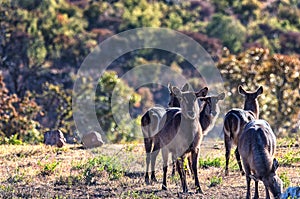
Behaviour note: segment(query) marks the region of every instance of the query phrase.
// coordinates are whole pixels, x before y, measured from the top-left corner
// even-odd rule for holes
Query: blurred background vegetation
[[[141,27],[166,27],[182,32],[200,43],[211,56],[219,69],[224,80],[227,97],[224,110],[236,107],[242,107],[242,97],[237,94],[237,86],[242,83],[246,89],[255,89],[260,85],[264,85],[264,94],[259,100],[261,107],[261,118],[268,120],[278,136],[299,136],[300,116],[300,73],[300,3],[296,0],[193,0],[189,1],[155,0],[111,0],[107,1],[95,0],[2,0],[0,8],[0,125],[1,143],[37,143],[41,141],[45,130],[59,128],[65,133],[69,142],[73,142],[75,128],[72,116],[72,92],[75,75],[85,57],[102,41],[115,34],[129,29]],[[135,66],[152,63],[165,64],[190,79],[193,85],[201,84],[202,80],[194,76],[190,64],[176,55],[158,50],[143,50],[127,53],[113,62],[100,80],[96,93],[96,108],[98,120],[105,131],[109,140],[113,142],[135,141],[139,130],[125,125],[121,127],[114,123],[111,111],[110,100],[114,86],[118,82],[121,75]],[[141,113],[155,104],[167,105],[168,95],[167,89],[159,85],[146,85],[134,91],[134,96],[130,99],[133,110],[132,114],[138,124]],[[131,89],[125,81],[119,93],[125,96]]]

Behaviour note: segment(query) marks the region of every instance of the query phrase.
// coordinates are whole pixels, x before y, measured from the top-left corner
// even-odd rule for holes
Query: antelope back
[[[276,175],[276,171],[278,167],[278,161],[273,157],[275,153],[276,147],[276,138],[269,124],[264,120],[253,120],[246,125],[242,134],[240,137],[238,145],[240,154],[241,154],[244,164],[250,165],[250,170],[253,171],[254,175],[258,180],[262,180],[266,187],[268,187],[275,197],[276,196],[281,193],[282,189],[281,188],[282,183],[280,179]]]

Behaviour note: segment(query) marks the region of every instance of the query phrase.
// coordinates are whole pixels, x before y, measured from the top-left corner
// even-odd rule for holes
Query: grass
[[[220,167],[224,165],[225,165],[224,162],[225,161],[221,158],[220,157],[212,158],[209,157],[203,158],[200,157],[199,160],[199,166],[202,168],[217,167],[219,168]]]
[[[178,197],[178,193],[181,193],[181,185],[179,176],[177,174],[172,178],[169,173],[167,181],[169,191],[161,191],[162,170],[158,161],[157,168],[157,178],[159,182],[146,186],[144,183],[144,173],[145,164],[144,149],[142,144],[135,144],[134,146],[118,145],[105,145],[94,150],[86,150],[73,145],[68,145],[60,149],[42,145],[0,145],[0,161],[6,166],[0,166],[0,198],[108,198],[167,198]],[[211,144],[207,144],[208,147],[203,147],[199,164],[199,178],[201,187],[206,194],[204,198],[231,198],[234,193],[239,198],[244,198],[246,192],[244,176],[240,175],[233,151],[231,156],[229,165],[230,171],[229,176],[224,175],[225,158],[223,146],[218,149],[213,149]],[[277,172],[279,177],[283,180],[285,187],[292,186],[299,186],[300,178],[300,148],[295,146],[298,141],[290,147],[277,147],[276,158],[279,160],[280,166]],[[194,193],[194,183],[193,176],[187,175],[189,189],[191,197],[200,198],[204,196]],[[264,190],[260,182],[260,195],[264,196]],[[287,146],[288,140],[285,140],[282,145]],[[132,165],[140,165],[134,169]],[[171,173],[171,166],[168,172]],[[135,164],[131,164],[134,159]],[[130,175],[125,175],[129,171]]]
[[[280,178],[283,182],[283,187],[286,188],[290,186],[291,182],[288,176],[287,177],[287,172],[284,172],[279,175]]]
[[[223,177],[214,176],[212,178],[211,176],[209,187],[213,187],[218,185],[221,184],[223,179],[221,178]]]
[[[139,198],[150,199],[157,199],[161,198],[157,196],[153,193],[144,193],[140,191],[128,190],[130,191],[128,191],[124,193],[122,193],[120,198],[125,199]]]
[[[289,151],[284,154],[283,155],[283,156],[278,158],[278,160],[281,165],[290,166],[295,163],[296,163],[300,162],[300,151]]]
[[[59,162],[57,161],[51,162],[44,164],[42,164],[39,160],[38,165],[41,166],[41,175],[46,176],[46,175],[50,175],[54,174],[55,170],[59,164]]]
[[[78,162],[80,163],[72,165],[72,170],[79,170],[82,174],[82,178],[85,179],[85,184],[89,185],[94,184],[97,182],[95,180],[97,176],[103,176],[104,171],[105,172],[110,180],[117,180],[123,176],[124,175],[124,171],[121,164],[120,164],[119,160],[114,157],[103,155],[99,155],[99,156],[92,158],[88,159],[87,162]]]
[[[25,174],[20,172],[20,168],[18,167],[17,167],[14,172],[15,173],[9,174],[11,175],[7,178],[7,182],[14,184],[15,183],[22,182],[24,179]]]

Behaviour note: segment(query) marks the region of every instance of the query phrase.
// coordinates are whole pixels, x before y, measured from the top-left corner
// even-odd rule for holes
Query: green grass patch
[[[38,165],[42,167],[41,170],[41,174],[44,176],[48,175],[52,175],[54,172],[56,168],[59,164],[59,162],[57,161],[52,162],[43,164],[42,164],[39,160]]]
[[[200,156],[199,161],[199,166],[202,168],[216,167],[220,167],[224,165],[225,165],[223,160],[221,160],[223,159],[219,157],[215,158],[205,157],[207,158],[201,158]]]
[[[139,191],[129,190],[129,191],[122,193],[120,198],[125,199],[139,198],[152,199],[157,199],[161,198],[157,196],[153,193],[144,193]]]
[[[283,187],[285,188],[289,187],[291,183],[289,177],[287,176],[287,172],[284,172],[279,175],[280,178],[283,182]]]
[[[83,177],[82,175],[71,175],[69,176],[61,176],[56,180],[55,185],[67,185],[70,189],[73,186],[77,185],[82,183]]]
[[[217,186],[218,185],[222,183],[222,177],[220,177],[214,176],[210,178],[210,182],[209,187]]]
[[[289,166],[293,164],[293,163],[297,163],[300,162],[300,151],[290,151],[286,153],[281,157],[278,157],[278,160],[281,165]]]
[[[280,147],[287,147],[289,148],[295,145],[297,142],[295,138],[291,138],[287,137],[286,138],[282,138],[277,140],[277,146]]]
[[[124,176],[124,170],[119,160],[112,156],[100,155],[99,156],[92,158],[89,159],[85,162],[80,162],[72,166],[71,170],[78,170],[82,171],[82,175],[85,180],[85,184],[95,184],[96,177],[101,175],[104,172],[108,174],[108,178],[111,180],[116,180],[123,176]]]

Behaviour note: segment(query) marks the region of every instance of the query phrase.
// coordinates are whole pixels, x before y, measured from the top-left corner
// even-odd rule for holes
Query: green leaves
[[[258,99],[261,113],[260,117],[267,120],[271,125],[275,133],[280,133],[284,135],[297,131],[296,123],[300,105],[299,87],[300,77],[299,79],[300,64],[299,59],[295,56],[281,55],[277,54],[271,55],[268,49],[258,48],[252,48],[237,55],[229,54],[221,59],[218,65],[222,75],[226,80],[225,86],[230,93],[231,97],[228,108],[238,107],[242,108],[243,98],[238,94],[236,89],[239,84],[244,84],[251,90],[255,90],[260,85],[264,86],[264,92],[261,98]]]
[[[241,51],[242,49],[242,44],[245,42],[246,38],[246,28],[237,20],[230,16],[226,16],[221,14],[215,14],[212,18],[211,22],[207,25],[206,30],[206,32],[209,36],[218,38],[222,41],[224,46],[228,47],[231,51],[235,53]]]

